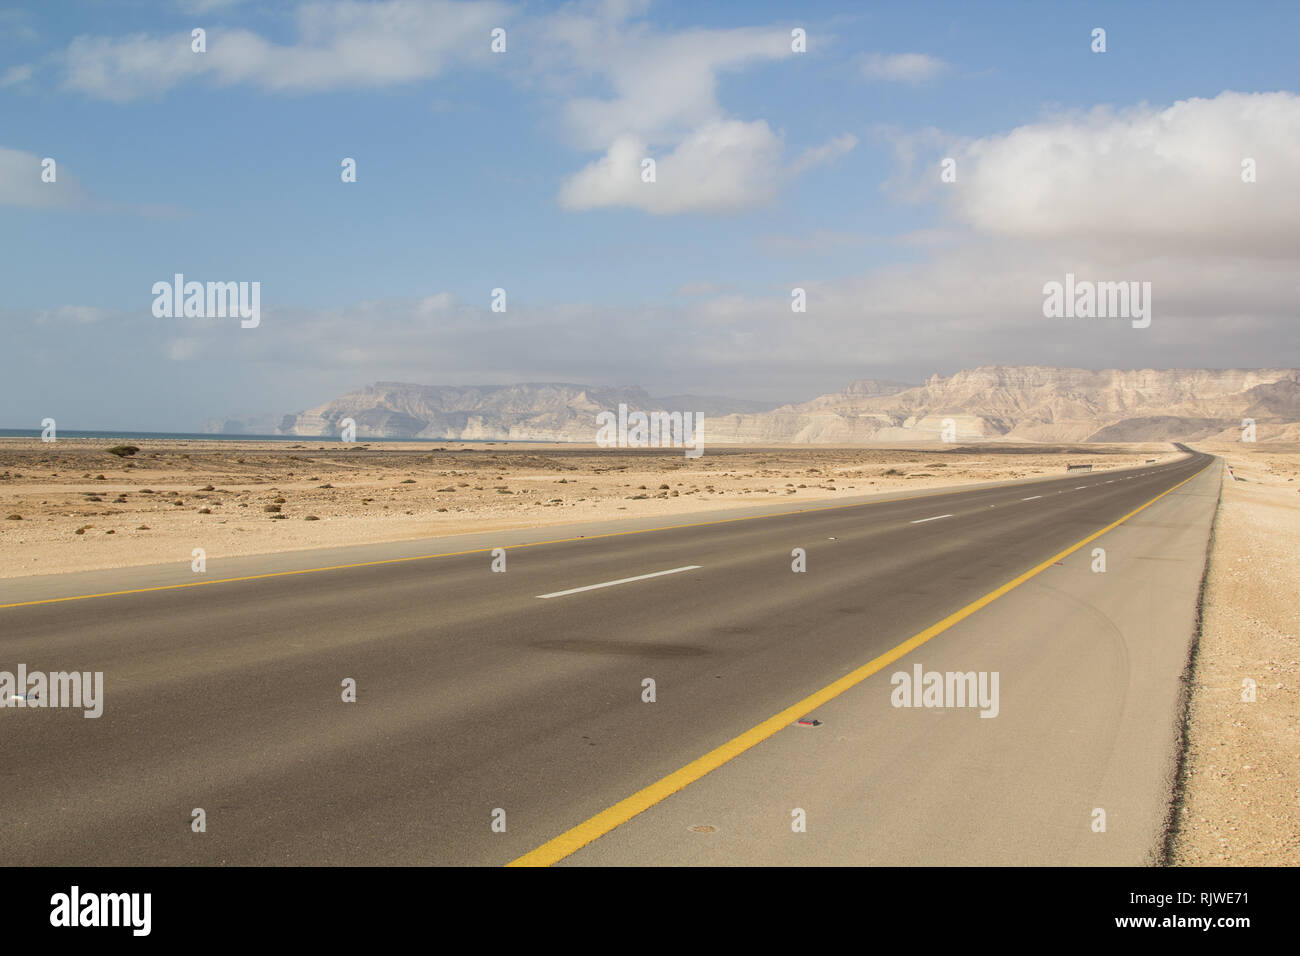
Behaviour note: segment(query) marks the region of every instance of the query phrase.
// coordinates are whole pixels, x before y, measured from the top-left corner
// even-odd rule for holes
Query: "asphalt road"
[[[1173,463],[654,531],[506,548],[506,573],[492,572],[493,555],[484,552],[0,609],[0,670],[104,672],[103,716],[87,720],[79,710],[0,708],[0,849],[7,864],[503,864],[529,852],[747,731],[1169,490],[1211,480],[1210,456],[1194,454]],[[638,828],[698,789],[726,786],[728,771],[780,744],[784,731],[588,847],[589,862],[691,862],[700,857],[688,847],[669,852],[663,839],[637,840]],[[1069,678],[1069,648],[1035,663],[1038,696],[1058,700]],[[923,798],[902,800],[891,820],[934,832],[942,806]],[[889,752],[900,774],[952,751],[940,738]],[[770,861],[764,838],[757,836],[708,862]],[[1196,546],[1198,516],[1214,506],[1203,495],[1170,520]],[[1080,703],[1106,713],[1131,707],[1144,685]],[[942,841],[897,854],[900,861],[944,862]],[[1167,775],[1167,742],[1149,745],[1152,781]],[[829,794],[837,785],[833,763],[804,784]],[[1129,593],[1143,582],[1112,573],[1104,578],[1115,593]],[[879,860],[849,845],[831,863]],[[970,616],[967,627],[990,615],[1019,590]],[[807,572],[791,572],[793,548],[806,549]],[[1020,747],[1009,774],[1032,764],[1035,754]],[[1104,759],[1087,771],[1102,781],[1116,769]],[[344,679],[356,681],[356,703],[341,700]],[[1077,716],[1058,708],[1052,717],[1066,729]],[[205,811],[206,832],[191,828],[195,808]],[[655,703],[641,699],[646,678],[655,681]],[[1167,666],[1142,679],[1168,685]],[[504,810],[504,833],[492,827],[497,809]],[[840,793],[840,813],[858,798]]]

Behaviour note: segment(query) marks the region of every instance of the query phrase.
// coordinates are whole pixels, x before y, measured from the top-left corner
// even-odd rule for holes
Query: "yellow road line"
[[[1115,528],[1163,497],[1195,478],[1211,465],[1213,460],[1204,468],[1105,527],[978,599],[862,666],[665,777],[630,796],[511,862],[507,866],[548,866],[568,856],[748,750],[856,685],[1022,584],[1059,561]]]
[[[4,604],[0,604],[0,609],[31,606],[222,584],[400,563],[489,552],[495,548],[486,547],[474,549],[295,570],[270,572],[261,574],[81,595],[76,595]],[[504,546],[516,549],[587,540],[705,526],[766,518],[789,516],[861,507],[954,494],[963,494],[996,489],[985,487],[953,491],[949,490],[926,494],[823,507],[809,507],[792,511],[755,515],[633,530],[612,532]],[[508,530],[501,534],[513,533]]]

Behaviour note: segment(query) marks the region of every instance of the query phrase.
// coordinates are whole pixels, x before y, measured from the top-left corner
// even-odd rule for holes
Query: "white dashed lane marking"
[[[608,587],[691,570],[698,569],[702,566],[684,566],[682,567],[590,585],[536,596],[541,599],[553,598],[586,591]]]

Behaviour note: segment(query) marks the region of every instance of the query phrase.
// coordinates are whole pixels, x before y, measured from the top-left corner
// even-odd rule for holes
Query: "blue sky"
[[[0,315],[10,346],[0,364],[0,426],[33,425],[57,407],[62,427],[194,429],[204,417],[300,410],[377,379],[446,384],[571,381],[799,401],[866,377],[912,380],[986,363],[1140,367],[1296,365],[1297,99],[1297,4],[643,3],[546,4],[415,2],[242,3],[225,0],[161,1],[21,4],[0,7]],[[1070,271],[1104,280],[1152,280],[1157,302],[1151,330],[1120,323],[1052,324],[1040,312],[1042,284]],[[255,330],[224,319],[155,318],[150,287],[178,272],[198,281],[260,281],[263,317]],[[1240,156],[1258,159],[1260,180],[1245,186],[1236,172]],[[639,156],[660,163],[655,184],[636,179]],[[938,160],[957,157],[957,183],[939,184]],[[808,290],[808,312],[790,312],[790,289]],[[357,183],[340,182],[341,158],[357,159]],[[487,310],[494,287],[507,289],[507,313]],[[789,50],[791,28],[807,30],[807,53]],[[57,160],[57,183],[39,181],[43,157]],[[507,52],[492,54],[489,31],[506,29]],[[207,52],[189,50],[192,28],[206,30]],[[1106,29],[1106,53],[1090,50],[1092,28]]]

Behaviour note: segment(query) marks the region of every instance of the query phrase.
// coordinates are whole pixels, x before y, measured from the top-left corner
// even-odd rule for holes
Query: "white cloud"
[[[609,86],[609,96],[569,95],[563,110],[567,130],[578,149],[603,151],[603,156],[566,180],[559,193],[560,206],[574,211],[621,205],[656,214],[726,213],[768,203],[789,178],[822,163],[830,162],[852,149],[857,141],[847,134],[808,150],[791,165],[783,164],[784,143],[764,119],[744,120],[730,116],[716,98],[719,75],[792,56],[789,28],[693,29],[669,34],[630,19],[633,12],[625,3],[567,9],[547,20],[538,68],[560,87],[588,88],[593,74]],[[656,158],[657,183],[641,182],[641,159]]]
[[[25,82],[31,78],[33,74],[33,67],[29,64],[20,64],[12,67],[5,71],[0,78],[0,88],[16,85]]]
[[[938,249],[926,262],[894,264],[853,278],[820,280],[793,266],[770,265],[770,287],[746,294],[699,285],[701,296],[643,305],[540,304],[512,298],[508,314],[458,302],[446,291],[405,300],[381,299],[326,308],[266,307],[258,330],[242,330],[234,320],[153,319],[146,296],[132,312],[107,314],[75,308],[50,309],[40,314],[59,334],[20,319],[33,315],[0,308],[0,324],[11,331],[10,352],[24,356],[23,377],[0,381],[0,404],[32,402],[33,383],[58,382],[61,392],[83,390],[86,409],[111,391],[114,369],[138,369],[140,392],[184,394],[195,420],[228,409],[231,397],[267,413],[301,408],[376,379],[441,384],[500,384],[534,380],[643,385],[656,395],[682,391],[788,400],[833,390],[863,375],[911,380],[981,364],[1054,364],[1078,367],[1267,367],[1292,363],[1296,274],[1291,260],[1149,255],[1136,257],[1106,246],[1083,254],[1070,245],[1034,239],[982,238]],[[1053,320],[1042,317],[1042,285],[1069,270],[1086,279],[1151,281],[1154,307],[1151,327],[1135,330],[1124,320]],[[808,312],[792,317],[788,290],[797,285],[807,289]],[[187,394],[188,382],[213,383],[208,392]],[[67,379],[67,368],[86,368],[86,375]]]
[[[748,315],[749,329],[790,368],[858,362],[871,369],[950,369],[988,362],[1140,367],[1265,366],[1290,363],[1294,345],[1295,259],[1300,243],[1300,98],[1290,93],[1244,94],[1228,92],[1214,98],[1053,117],[1011,131],[965,141],[928,129],[895,141],[916,194],[943,203],[953,224],[904,233],[894,241],[929,251],[926,261],[879,268],[856,278],[808,283],[809,309],[796,335],[773,318],[785,303],[780,297],[725,301],[727,315]],[[1150,329],[1134,330],[1125,322],[1044,320],[1042,284],[1062,280],[1068,271],[1085,280],[1151,282],[1154,317]],[[941,183],[939,160],[946,155],[957,158],[957,182]],[[1242,182],[1241,158],[1256,159],[1258,182]],[[784,252],[797,250],[796,239],[769,237],[760,241]],[[763,355],[737,340],[735,356],[763,364]]]
[[[452,309],[456,305],[454,296],[450,293],[443,292],[424,297],[418,301],[416,308],[417,313],[423,316],[428,316],[446,312]]]
[[[691,133],[672,153],[657,160],[656,182],[642,182],[641,160],[648,155],[646,144],[632,136],[619,137],[603,157],[568,179],[559,194],[562,207],[575,210],[612,206],[625,206],[656,214],[691,212],[730,212],[771,200],[782,181],[781,154],[784,146],[765,121],[745,122],[733,120],[706,125]]]
[[[178,362],[184,362],[189,361],[203,353],[203,344],[199,339],[182,337],[172,340],[167,346],[167,355],[170,360]]]
[[[300,41],[282,46],[246,29],[207,28],[207,53],[193,53],[189,31],[166,36],[136,35],[122,38],[83,36],[75,38],[64,53],[65,87],[118,102],[158,95],[182,82],[206,76],[220,85],[246,83],[274,91],[309,92],[352,86],[383,86],[436,76],[453,63],[489,57],[490,30],[503,22],[509,8],[498,2],[454,2],[450,0],[385,0],[375,3],[342,1],[302,4],[295,13]]]
[[[928,129],[897,141],[920,195],[942,202],[952,221],[903,233],[890,240],[926,252],[925,261],[886,266],[853,278],[819,281],[788,272],[772,279],[785,287],[766,296],[724,294],[679,306],[672,337],[690,339],[696,376],[711,368],[716,392],[733,392],[745,380],[807,382],[843,374],[846,381],[864,369],[903,378],[986,363],[1054,364],[1090,367],[1244,367],[1289,364],[1294,351],[1295,261],[1300,242],[1300,97],[1289,93],[1227,94],[1207,99],[1049,117],[1009,132],[962,140]],[[1152,326],[1136,330],[1125,320],[1053,320],[1042,317],[1043,283],[1062,280],[1067,271],[1094,281],[1151,282]],[[818,232],[809,237],[764,237],[759,245],[786,254],[884,238]],[[808,289],[809,311],[790,324],[786,288],[798,284]],[[957,158],[957,182],[941,183],[939,159]],[[1242,158],[1256,160],[1257,183],[1241,181]]]
[[[886,55],[877,53],[865,56],[862,61],[862,73],[869,78],[894,82],[919,83],[934,78],[948,69],[948,64],[940,59],[926,54],[910,53]]]
[[[648,4],[641,2],[580,3],[538,16],[511,31],[512,51],[523,51],[507,63],[489,52],[490,30],[508,22],[518,9],[501,2],[456,2],[452,0],[321,0],[296,7],[296,42],[280,45],[248,29],[207,28],[207,53],[193,53],[188,31],[168,35],[78,36],[63,53],[64,87],[118,103],[159,96],[179,84],[202,79],[217,85],[245,84],[278,92],[306,92],[354,87],[381,87],[434,77],[451,65],[503,65],[524,85],[559,94],[564,128],[576,148],[605,154],[563,183],[559,202],[568,210],[627,205],[653,213],[728,212],[768,202],[785,180],[851,151],[857,140],[847,134],[805,151],[790,166],[783,165],[784,142],[763,119],[743,120],[729,115],[716,98],[720,75],[794,55],[787,26],[663,31],[641,18]],[[640,160],[646,156],[660,157],[660,182],[673,184],[653,195],[638,190]],[[628,179],[625,161],[635,152],[637,179]],[[206,10],[228,6],[213,0],[191,0]],[[610,92],[592,96],[593,87]]]
[[[1287,92],[1249,94],[1225,92],[1212,99],[1189,99],[1165,108],[1143,105],[1119,111],[1104,108],[1050,119],[956,145],[957,183],[940,185],[937,156],[930,169],[921,165],[916,173],[947,202],[955,219],[988,236],[1116,245],[1173,254],[1183,251],[1212,251],[1231,256],[1294,256],[1300,249],[1300,98]],[[1258,182],[1242,182],[1242,159],[1255,159]]]
[[[88,205],[92,199],[77,181],[55,166],[56,179],[53,183],[42,182],[42,158],[30,153],[0,147],[0,206],[13,206],[31,208],[72,208]]]
[[[179,218],[186,213],[174,205],[157,203],[128,204],[106,201],[93,195],[55,159],[54,182],[44,182],[42,162],[45,157],[0,146],[0,205],[28,208],[79,210],[95,212],[118,212],[155,218]]]
[[[113,314],[110,310],[95,306],[75,305],[64,305],[39,311],[34,316],[35,323],[39,325],[84,325],[101,321]]]
[[[565,117],[576,146],[586,149],[606,148],[618,136],[635,135],[658,145],[665,140],[679,140],[694,129],[727,118],[715,95],[719,73],[792,55],[787,30],[748,28],[720,30],[693,30],[672,34],[655,33],[646,24],[599,21],[580,30],[581,19],[573,14],[560,15],[548,27],[548,38],[567,49],[566,63],[600,75],[615,93],[609,98],[575,97],[566,104]]]
[[[857,138],[850,134],[844,134],[831,140],[820,146],[807,149],[791,164],[790,171],[796,175],[814,167],[831,163],[852,151],[857,146]]]

